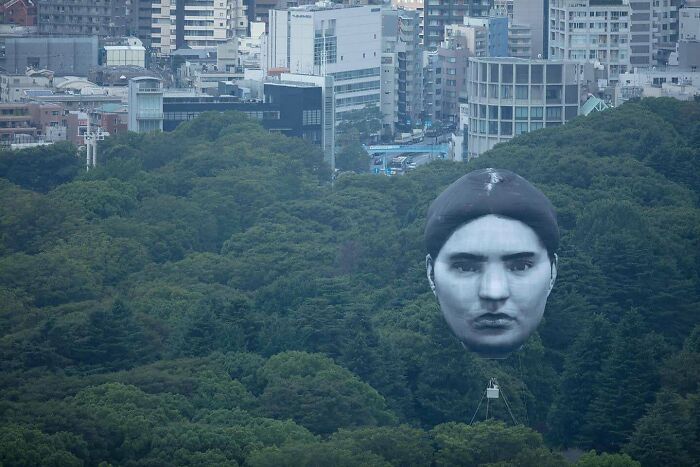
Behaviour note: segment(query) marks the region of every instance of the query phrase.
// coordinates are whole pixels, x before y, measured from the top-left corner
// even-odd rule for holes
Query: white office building
[[[619,74],[629,70],[631,54],[631,35],[630,31],[631,11],[628,0],[551,0],[549,19],[549,58],[561,60],[588,61],[594,63],[604,72],[603,76],[607,81],[606,85],[616,85]]]
[[[163,130],[163,92],[161,80],[159,78],[147,77],[136,77],[129,80],[128,93],[128,130],[136,132],[150,132]]]
[[[469,59],[468,76],[467,82],[469,90],[467,144],[468,158],[477,157],[497,144],[511,139],[517,135],[542,128],[558,126],[574,118],[579,114],[584,64],[566,61],[506,58],[473,57]]]
[[[152,18],[151,43],[152,47],[159,56],[168,56],[176,49],[188,48],[197,49],[214,47],[235,37],[242,37],[246,35],[247,27],[247,20],[245,7],[242,0],[154,0],[152,7]]]
[[[269,20],[269,36],[266,42],[265,70],[284,70],[291,73],[334,77],[336,113],[362,108],[367,105],[380,105],[381,23],[381,8],[377,6],[347,6],[326,4],[302,6],[285,10],[271,10]]]

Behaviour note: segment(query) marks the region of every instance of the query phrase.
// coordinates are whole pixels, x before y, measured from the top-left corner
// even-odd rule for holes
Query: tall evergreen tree
[[[691,416],[691,405],[679,395],[667,390],[663,390],[657,396],[656,401],[644,417],[639,420],[629,443],[624,447],[624,451],[641,462],[643,467],[651,467],[664,465],[681,467],[697,465],[697,458],[692,455],[693,450],[697,452],[697,435]]]
[[[656,334],[644,334],[645,327],[639,313],[632,310],[625,314],[616,329],[610,349],[610,354],[604,361],[599,382],[594,392],[595,396],[586,415],[581,437],[581,441],[587,446],[606,451],[617,450],[627,441],[634,428],[634,424],[644,413],[647,405],[653,401],[655,392],[659,385],[659,362],[664,352],[663,342]]]
[[[601,379],[601,371],[603,362],[609,354],[612,333],[609,321],[602,315],[596,314],[587,323],[570,348],[566,356],[558,396],[550,414],[549,421],[551,432],[550,436],[556,442],[566,446],[575,444],[582,428],[584,417],[588,410]]]

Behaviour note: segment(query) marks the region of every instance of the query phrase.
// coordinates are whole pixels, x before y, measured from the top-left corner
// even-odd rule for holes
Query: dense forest
[[[63,144],[0,154],[0,466],[90,466],[359,466],[619,466],[700,465],[700,208],[700,103],[650,98],[577,119],[564,126],[525,134],[468,163],[437,161],[397,178],[343,172],[334,183],[318,149],[299,140],[270,134],[238,113],[205,114],[167,134],[128,134],[106,139],[99,148],[99,166],[86,173],[74,146]],[[468,171],[489,166],[513,170],[543,189],[557,207],[562,236],[558,279],[539,330],[519,352],[504,360],[484,360],[465,351],[446,326],[425,278],[423,235],[427,206],[442,189]],[[476,408],[491,377],[498,378],[513,414],[501,402]]]

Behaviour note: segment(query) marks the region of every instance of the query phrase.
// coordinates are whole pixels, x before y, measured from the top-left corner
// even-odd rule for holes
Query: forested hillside
[[[700,104],[659,99],[637,102],[518,137],[467,164],[436,162],[400,177],[343,174],[332,187],[319,150],[301,141],[270,134],[238,113],[206,114],[168,134],[128,135],[105,139],[100,148],[100,166],[86,173],[70,144],[0,154],[0,466],[31,465],[169,466],[430,465],[569,466],[563,454],[587,452],[577,466],[700,466]],[[539,186],[556,205],[562,234],[558,280],[539,331],[522,350],[503,361],[483,360],[465,351],[444,323],[424,275],[423,230],[428,203],[447,185],[470,170],[490,166],[513,170]],[[517,427],[502,404],[491,404],[488,421],[477,405],[490,377],[497,377],[510,403]]]

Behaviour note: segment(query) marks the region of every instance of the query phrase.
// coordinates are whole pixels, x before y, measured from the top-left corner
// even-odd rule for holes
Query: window
[[[513,97],[512,90],[512,86],[508,85],[502,85],[501,88],[501,98],[511,98]]]
[[[321,109],[315,110],[302,110],[302,125],[321,125]]]
[[[360,91],[380,89],[380,81],[370,81],[368,82],[364,82],[349,84],[342,85],[338,85],[334,87],[335,93],[339,94]]]
[[[561,107],[557,106],[553,106],[555,107],[547,107],[546,112],[546,118],[548,121],[551,120],[561,120]]]
[[[372,94],[370,95],[365,95],[352,97],[342,98],[336,98],[336,107],[355,105],[360,105],[379,102],[380,94]]]
[[[546,79],[548,83],[560,83],[562,80],[562,65],[558,64],[551,64],[547,66],[547,74]]]
[[[528,87],[524,85],[516,85],[515,88],[515,95],[516,99],[528,99]]]
[[[491,119],[498,119],[498,106],[489,105],[488,108],[488,118]]]
[[[372,68],[364,69],[342,72],[333,73],[332,75],[335,81],[340,81],[361,78],[375,76],[380,76],[380,68],[378,67],[376,68]]]
[[[531,70],[531,77],[532,83],[542,83],[543,81],[543,65],[532,65]]]
[[[501,119],[504,120],[512,120],[513,116],[513,107],[511,106],[501,106],[500,109],[501,115]]]
[[[523,106],[517,106],[519,107],[515,107],[515,119],[518,120],[527,120],[528,118],[528,108]]]
[[[528,123],[526,122],[516,122],[515,125],[515,134],[517,135],[528,132]]]
[[[488,124],[488,134],[491,135],[497,135],[498,133],[498,122],[496,121],[489,121]]]
[[[325,59],[325,63],[337,63],[337,40],[336,36],[325,36],[317,37],[314,40],[314,65],[321,65]],[[325,44],[325,54],[324,51],[324,42]]]
[[[504,83],[512,83],[513,81],[513,65],[509,64],[507,65],[503,64],[501,69],[502,77],[501,81]]]
[[[543,116],[543,107],[535,106],[536,107],[531,107],[530,111],[530,115],[531,119],[539,119],[541,120]]]
[[[500,124],[500,134],[505,136],[512,135],[512,122],[508,121],[502,121]]]
[[[550,85],[546,87],[546,99],[547,103],[561,103],[562,99],[562,86],[558,85],[552,86]]]

